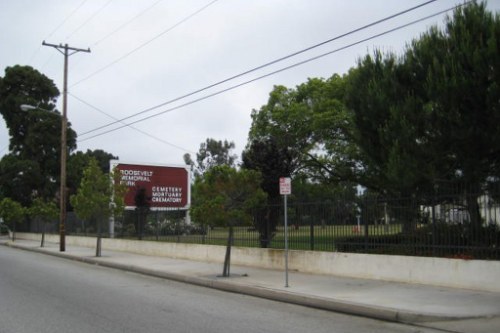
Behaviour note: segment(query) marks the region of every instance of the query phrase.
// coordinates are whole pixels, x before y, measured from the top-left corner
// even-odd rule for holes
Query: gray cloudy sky
[[[296,86],[311,77],[328,77],[335,73],[343,74],[356,64],[358,58],[378,48],[384,51],[401,52],[406,44],[433,25],[442,25],[444,14],[308,63],[200,101],[196,100],[293,64],[342,47],[426,16],[440,12],[462,2],[458,0],[439,0],[399,17],[324,45],[292,58],[134,117],[130,116],[206,87],[287,55],[333,38],[427,1],[420,0],[140,0],[0,0],[0,68],[2,77],[7,66],[30,65],[54,80],[62,92],[63,56],[53,48],[41,45],[43,40],[52,44],[66,43],[73,47],[91,49],[91,53],[76,53],[69,58],[68,118],[78,135],[78,150],[101,149],[118,156],[123,161],[169,164],[183,164],[182,155],[187,152],[194,155],[205,138],[226,139],[235,142],[238,155],[246,145],[251,111],[264,105],[274,85]],[[8,134],[3,118],[0,122],[0,157],[8,152]],[[96,131],[92,130],[127,117],[126,123],[137,122],[129,127],[119,123]],[[500,10],[500,0],[489,0],[489,9],[495,11]],[[97,136],[96,135],[119,127],[123,128]],[[62,96],[57,107],[62,108]]]

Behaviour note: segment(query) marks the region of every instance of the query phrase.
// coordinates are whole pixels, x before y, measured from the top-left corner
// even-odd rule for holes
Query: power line
[[[121,30],[128,25],[137,19],[155,6],[159,3],[163,1],[164,0],[158,0],[151,5],[146,8],[136,15],[109,33],[102,38],[92,44],[93,46],[97,45],[114,34]]]
[[[84,26],[93,19],[106,7],[114,0],[110,0],[107,2],[97,10],[85,21],[72,32],[66,37],[66,39],[70,38],[72,36],[76,33]]]
[[[188,149],[179,146],[157,137],[138,128],[120,121],[120,122],[134,130],[140,133],[156,140],[169,146],[173,147],[182,151],[187,152],[194,154],[196,154],[196,153]],[[119,121],[117,118],[109,114],[93,105],[82,99],[78,97],[73,94],[68,92],[69,95],[80,102],[97,111],[102,114],[106,115],[112,119]]]
[[[96,46],[113,35],[118,32],[137,19],[155,6],[163,0],[157,0],[157,1],[147,7],[130,19],[123,23],[115,29],[106,35],[95,42],[90,45],[92,46]],[[73,66],[75,67],[75,63]]]
[[[105,70],[131,55],[162,36],[190,19],[206,9],[213,4],[219,0],[214,0],[209,3],[183,19],[172,26],[163,31],[151,39],[145,42],[128,52],[122,56],[94,72],[71,85],[72,87],[81,83],[100,73]]]
[[[75,14],[88,0],[83,0],[72,12],[63,19],[61,23],[54,28],[44,39],[45,40],[49,39],[53,34],[57,31]],[[37,54],[40,50],[42,46],[43,45],[39,45],[38,47],[32,55],[27,63],[31,63]],[[45,64],[41,67],[45,67],[46,64]],[[48,59],[50,60],[52,57]]]
[[[65,19],[50,33],[49,34],[45,39],[48,39],[57,31],[73,16],[88,0],[83,0]]]
[[[471,2],[471,1],[462,4],[416,20],[412,21],[408,23],[372,36],[347,45],[342,47],[296,63],[280,69],[255,78],[221,90],[185,103],[181,105],[174,107],[140,119],[98,134],[86,138],[80,141],[80,142],[89,140],[93,138],[107,134],[137,123],[156,117],[161,115],[196,103],[221,94],[259,80],[299,66],[319,59],[346,49],[393,32],[442,14],[465,5]]]
[[[189,97],[227,82],[246,75],[277,63],[293,57],[342,38],[371,27],[394,18],[427,5],[438,0],[431,0],[381,19],[345,33],[334,37],[322,42],[274,60],[236,75],[215,83],[181,96],[143,110],[134,114],[121,119],[117,121],[106,124],[89,131],[80,134],[83,135],[88,134],[113,125],[115,124],[154,110],[161,107]]]

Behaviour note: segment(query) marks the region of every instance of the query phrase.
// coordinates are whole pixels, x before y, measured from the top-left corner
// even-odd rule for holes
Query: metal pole
[[[285,236],[285,287],[289,288],[288,277],[288,228],[287,209],[287,195],[284,195],[284,216]]]

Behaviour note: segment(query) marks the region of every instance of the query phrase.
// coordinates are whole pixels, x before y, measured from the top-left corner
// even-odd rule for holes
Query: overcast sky
[[[312,77],[329,78],[333,73],[343,74],[356,64],[357,59],[376,49],[400,53],[408,43],[433,25],[442,25],[444,14],[282,72],[196,102],[202,98],[310,58],[341,48],[391,29],[452,7],[462,2],[457,0],[439,0],[391,20],[326,44],[299,55],[174,102],[168,102],[298,51],[328,40],[428,1],[425,0],[156,0],[0,0],[0,77],[7,66],[30,65],[53,80],[62,92],[63,82],[63,55],[54,48],[41,45],[43,41],[84,49],[90,48],[91,53],[77,52],[69,58],[68,118],[78,135],[78,151],[102,149],[119,157],[121,161],[164,164],[183,164],[183,156],[186,152],[194,155],[206,138],[235,141],[238,156],[245,147],[251,122],[251,111],[264,105],[274,85],[294,87]],[[0,157],[8,152],[8,135],[5,122],[0,119]],[[500,11],[500,0],[489,0],[489,10]],[[132,118],[137,113],[165,103],[169,103]],[[127,118],[124,123],[137,122],[130,126],[115,121]],[[62,95],[57,108],[62,110]],[[114,122],[112,126],[96,129]]]

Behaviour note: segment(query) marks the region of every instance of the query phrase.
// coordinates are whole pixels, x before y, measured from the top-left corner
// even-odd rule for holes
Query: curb
[[[224,278],[204,278],[160,271],[124,264],[102,261],[95,257],[84,257],[58,252],[47,251],[37,247],[32,247],[14,244],[11,242],[2,242],[0,244],[9,247],[53,256],[94,265],[136,273],[209,288],[282,302],[324,310],[369,318],[409,324],[415,323],[482,318],[484,316],[467,316],[439,315],[420,312],[407,311],[391,308],[374,306],[332,299],[328,299],[314,296],[272,289],[264,287],[244,285],[223,281]]]

